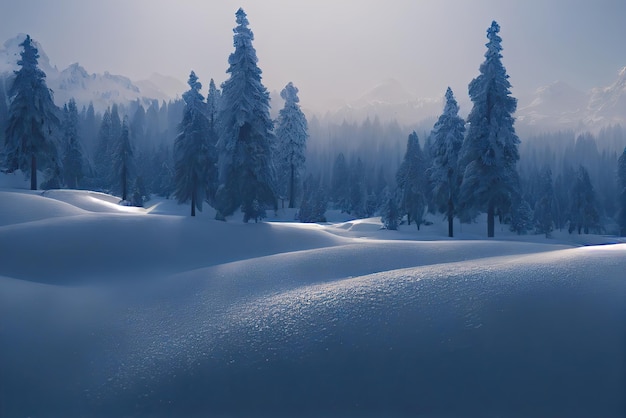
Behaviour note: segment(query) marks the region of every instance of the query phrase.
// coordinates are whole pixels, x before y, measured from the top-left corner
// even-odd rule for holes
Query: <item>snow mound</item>
[[[210,207],[195,218],[187,216],[188,207],[169,200],[152,200],[145,209],[123,207],[114,196],[84,191],[50,191],[0,190],[0,405],[5,416],[132,416],[136,417],[217,416],[620,416],[623,406],[626,244],[579,247],[592,236],[520,237],[502,230],[498,239],[471,239],[485,230],[484,221],[458,229],[461,239],[446,239],[444,222],[417,228],[403,224],[398,231],[384,231],[376,218],[326,224],[288,223],[292,210],[268,215],[276,221],[244,224],[235,216],[230,222],[213,221]],[[601,236],[598,243],[617,239]]]

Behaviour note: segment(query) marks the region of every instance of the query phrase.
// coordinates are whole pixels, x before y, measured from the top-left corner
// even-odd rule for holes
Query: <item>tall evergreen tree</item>
[[[578,234],[584,233],[588,234],[591,228],[597,227],[599,223],[599,216],[595,200],[595,193],[587,169],[581,165],[578,170],[575,180],[570,191],[569,229],[570,233],[577,229]]]
[[[249,23],[245,12],[240,8],[236,13],[237,26],[234,30],[234,43],[235,51],[229,56],[229,67],[227,71],[231,76],[223,83],[220,113],[221,134],[219,142],[220,158],[220,176],[222,180],[217,200],[218,212],[217,217],[221,219],[232,214],[239,205],[244,213],[244,222],[264,216],[264,208],[268,206],[276,207],[275,184],[275,172],[272,160],[273,125],[269,112],[269,93],[261,82],[261,71],[257,64],[258,60],[252,42],[254,38],[252,31],[248,27]]]
[[[111,115],[111,110],[110,107],[105,110],[102,119],[98,133],[97,143],[93,158],[96,177],[97,177],[96,182],[101,188],[108,189],[111,184],[111,165],[112,157],[110,152],[113,148],[114,144]]]
[[[412,220],[415,222],[418,230],[423,222],[423,217],[427,206],[426,193],[426,172],[422,152],[416,132],[412,132],[408,137],[406,153],[403,161],[396,174],[396,180],[398,188],[400,202],[399,206],[401,213],[406,214],[409,226]]]
[[[465,121],[458,116],[459,107],[454,97],[452,90],[448,87],[445,95],[446,103],[442,114],[434,126],[431,136],[433,140],[431,151],[432,157],[432,166],[428,171],[433,189],[434,201],[438,210],[446,215],[448,222],[448,236],[453,238],[453,220],[456,215],[459,191],[462,180],[462,174],[459,169],[458,157],[463,143],[465,128]]]
[[[183,114],[183,119],[179,126],[179,133],[175,141],[174,155],[175,161],[175,195],[180,204],[191,200],[191,216],[195,216],[196,207],[201,212],[203,201],[207,200],[211,201],[215,192],[211,187],[217,174],[215,149],[209,143],[209,123],[206,112],[206,104],[200,91],[202,86],[193,70],[190,74],[188,82],[190,89],[182,95],[186,105]]]
[[[277,153],[278,189],[279,194],[289,198],[289,208],[294,208],[296,196],[299,191],[302,174],[305,168],[305,161],[306,141],[308,137],[308,128],[306,118],[299,105],[298,89],[290,81],[281,92],[281,96],[285,101],[284,107],[280,110],[276,132],[277,144]]]
[[[365,178],[365,168],[361,159],[357,158],[356,162],[351,165],[349,181],[349,213],[357,218],[364,218],[368,216],[366,207],[367,199],[367,192]]]
[[[626,147],[623,152],[618,161],[618,179],[620,191],[619,200],[618,224],[619,224],[621,236],[626,236]]]
[[[331,197],[335,209],[340,209],[342,213],[349,211],[349,196],[350,182],[348,166],[345,157],[343,153],[339,153],[336,158],[333,165],[331,191]]]
[[[60,124],[58,115],[59,111],[53,101],[52,94],[45,81],[46,75],[38,66],[39,53],[28,34],[25,39],[20,45],[23,49],[21,53],[21,58],[18,62],[20,69],[15,72],[15,78],[9,92],[9,114],[5,134],[5,157],[8,171],[22,170],[31,180],[31,190],[36,190],[38,186],[37,175],[37,170],[45,168],[56,170],[60,167],[55,136]]]
[[[307,178],[303,183],[303,198],[297,215],[299,220],[304,223],[322,222],[326,222],[325,214],[328,201],[327,196],[318,178],[314,178],[310,173]]]
[[[546,238],[549,238],[554,228],[554,221],[553,217],[555,197],[552,179],[552,172],[549,167],[545,167],[541,172],[537,203],[535,203],[534,214],[535,229],[539,233],[545,234]]]
[[[480,75],[469,83],[469,95],[474,105],[468,117],[469,129],[461,151],[460,161],[464,173],[459,198],[467,211],[486,211],[488,220],[488,237],[494,237],[494,221],[496,212],[505,213],[509,210],[514,194],[519,193],[519,181],[516,166],[519,157],[518,148],[519,140],[515,132],[513,114],[516,110],[517,102],[511,95],[509,78],[501,61],[501,38],[498,34],[501,29],[495,20],[487,31],[487,45],[486,59],[480,67]]]
[[[114,184],[120,191],[122,200],[128,200],[129,196],[133,166],[133,150],[130,141],[130,136],[128,118],[125,116],[120,128],[121,132],[114,149],[112,162],[113,162],[112,172],[114,176]]]
[[[221,92],[217,88],[213,79],[211,79],[209,85],[209,89],[206,102],[207,104],[207,113],[208,121],[210,129],[216,132],[216,141],[217,139],[217,133],[219,130],[219,109],[221,96]]]
[[[68,103],[64,106],[63,130],[64,134],[63,173],[65,184],[68,188],[74,189],[79,187],[80,182],[84,175],[84,166],[83,162],[84,158],[81,144],[78,132],[78,113],[76,103],[74,99],[70,99]]]

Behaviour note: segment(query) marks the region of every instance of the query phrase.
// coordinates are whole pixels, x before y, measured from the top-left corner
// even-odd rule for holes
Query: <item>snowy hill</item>
[[[617,242],[610,237],[560,235],[555,240],[532,235],[520,238],[501,228],[498,239],[484,240],[484,224],[457,226],[459,239],[445,239],[446,226],[439,220],[421,231],[403,225],[399,231],[382,230],[378,218],[317,225],[286,222],[294,213],[271,214],[267,223],[243,224],[238,217],[225,222],[215,221],[209,207],[195,219],[186,216],[189,207],[167,200],[151,201],[146,209],[120,206],[118,198],[98,193],[68,190],[33,192],[20,188],[15,176],[0,177],[0,411],[3,416],[79,417],[254,416],[527,416],[616,417],[623,413],[625,353],[626,244],[580,247],[584,244]]]
[[[185,85],[174,78],[156,74],[148,79],[136,83],[124,76],[111,74],[107,72],[103,74],[94,74],[90,73],[78,63],[71,64],[68,68],[59,71],[56,66],[52,66],[41,44],[35,40],[35,44],[40,54],[39,66],[46,74],[46,81],[48,86],[54,93],[54,98],[56,105],[61,107],[71,98],[76,99],[79,109],[93,101],[94,109],[101,112],[114,103],[121,104],[139,100],[147,104],[152,100],[166,100],[174,99],[185,91]],[[0,77],[10,77],[14,70],[18,69],[17,61],[19,60],[21,48],[19,44],[25,39],[25,34],[21,34],[16,37],[6,41],[3,48],[0,48]]]

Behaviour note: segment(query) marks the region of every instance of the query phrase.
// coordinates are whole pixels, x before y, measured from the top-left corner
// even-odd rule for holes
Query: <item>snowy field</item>
[[[289,222],[294,212],[269,213],[268,222],[243,224],[239,214],[225,222],[215,221],[210,207],[194,219],[187,215],[189,208],[164,199],[148,202],[145,209],[120,206],[116,197],[85,191],[27,191],[13,176],[5,176],[0,187],[0,417],[460,417],[623,417],[626,413],[626,245],[616,238],[558,233],[551,240],[540,236],[517,237],[498,225],[495,239],[485,240],[485,224],[455,226],[459,238],[447,239],[447,225],[437,217],[421,231],[403,224],[398,232],[382,230],[378,219],[348,221],[330,212],[331,223],[322,225]]]

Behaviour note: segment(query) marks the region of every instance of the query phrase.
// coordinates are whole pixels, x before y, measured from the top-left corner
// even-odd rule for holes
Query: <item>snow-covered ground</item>
[[[383,231],[377,219],[351,221],[337,213],[328,213],[332,223],[320,225],[289,222],[295,213],[282,209],[262,223],[243,224],[237,215],[227,222],[215,221],[210,207],[195,218],[188,217],[189,208],[168,200],[149,201],[145,209],[120,206],[115,197],[87,191],[27,191],[15,177],[4,176],[0,184],[0,417],[61,417],[352,416],[617,417],[626,414],[626,245],[614,237],[555,233],[555,238],[513,235],[502,226],[495,239],[485,240],[485,224],[457,225],[458,239],[446,238],[447,225],[438,218],[420,231],[405,225],[398,231]]]

